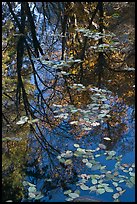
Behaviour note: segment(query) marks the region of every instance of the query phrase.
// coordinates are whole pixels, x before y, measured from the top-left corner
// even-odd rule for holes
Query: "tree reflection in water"
[[[125,24],[126,14],[121,20],[113,14],[116,8],[119,8],[119,2],[114,5],[108,5],[107,2],[61,2],[57,3],[51,2],[39,2],[40,4],[35,2],[9,3],[3,2],[3,60],[2,64],[3,68],[2,113],[3,137],[2,148],[3,152],[2,163],[3,176],[2,180],[3,184],[3,201],[10,199],[14,201],[21,201],[25,194],[23,202],[28,199],[28,188],[30,196],[38,200],[49,195],[48,202],[51,198],[50,191],[59,187],[64,191],[68,189],[73,188],[78,180],[78,175],[85,167],[81,161],[74,165],[70,160],[68,163],[60,162],[57,158],[62,152],[75,150],[73,145],[76,143],[82,144],[84,148],[90,148],[95,145],[101,144],[106,146],[106,150],[110,151],[114,150],[118,153],[126,156],[128,153],[134,155],[134,55],[134,24],[133,15],[130,8],[134,8],[134,4],[123,4],[119,11],[121,15],[127,8],[129,12],[128,20]],[[122,29],[127,29],[128,34],[130,39],[127,39],[127,34],[124,38]],[[118,30],[112,30],[113,24],[119,24]],[[109,30],[115,33],[107,32],[107,25]],[[12,22],[9,11],[14,20]],[[27,180],[31,183],[22,183]],[[63,196],[63,191],[58,194]],[[106,27],[102,27],[103,23]]]

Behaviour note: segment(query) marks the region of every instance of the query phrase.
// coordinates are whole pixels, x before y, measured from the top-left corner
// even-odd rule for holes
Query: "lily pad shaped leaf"
[[[133,172],[129,172],[130,176],[133,176],[134,178],[135,174],[134,172]]]
[[[60,158],[59,161],[59,162],[64,163],[65,163],[65,159],[64,158]]]
[[[116,182],[112,182],[112,183],[116,188],[118,185],[118,183]]]
[[[119,193],[115,193],[114,195],[113,193],[113,198],[116,199],[121,195]]]
[[[35,192],[36,192],[36,187],[32,187],[34,186],[30,187],[29,186],[28,190],[30,193]]]
[[[92,186],[88,189],[91,191],[96,191],[97,187],[96,189],[96,186]]]
[[[130,181],[134,184],[135,184],[135,177],[130,177]]]
[[[65,155],[64,156],[65,158],[69,158],[72,157],[73,154],[72,151],[66,151]]]
[[[41,191],[35,198],[35,200],[38,200],[44,197],[43,193],[42,195],[41,193]]]
[[[20,120],[25,121],[27,122],[28,118],[27,116],[22,116],[20,119]]]
[[[101,188],[99,188],[99,190],[98,188],[96,192],[100,194],[101,194],[105,193],[105,189]]]
[[[78,190],[76,190],[73,192],[79,195],[80,193],[80,191]]]
[[[72,163],[72,161],[73,160],[69,159],[65,161],[65,164],[68,165]]]
[[[73,191],[71,190],[66,190],[68,191],[64,191],[64,194],[69,194]]]
[[[109,187],[105,186],[105,191],[108,192],[113,192],[113,189]]]
[[[67,198],[64,200],[68,201],[72,201],[74,199],[72,198]]]
[[[88,159],[82,159],[83,164],[84,163],[88,163]]]
[[[96,157],[100,157],[102,155],[98,154],[96,155],[94,156]]]
[[[29,120],[28,119],[28,123],[30,123],[31,124],[39,121],[39,119],[35,118],[37,119]]]
[[[89,190],[90,188],[84,184],[81,184],[80,187],[82,190]]]
[[[74,193],[70,193],[69,196],[74,199],[75,198],[79,197],[79,194]]]
[[[75,148],[79,147],[79,144],[74,144],[74,147],[77,147]]]
[[[96,179],[92,179],[92,184],[97,184],[97,180]]]
[[[22,116],[18,122],[15,124],[19,124],[17,125],[22,124],[23,124],[27,122],[28,121],[28,117],[26,116]]]
[[[112,159],[112,156],[108,156],[107,158],[106,156],[106,160],[108,160]]]
[[[28,196],[31,198],[35,198],[37,196],[33,193],[29,193]]]
[[[17,125],[21,125],[27,122],[25,121],[21,120],[16,123]]]
[[[106,146],[103,144],[99,144],[100,149],[106,149]]]
[[[107,153],[111,156],[113,156],[117,153],[114,151],[110,151]]]
[[[116,189],[117,191],[121,191],[124,190],[120,187],[117,187]]]
[[[90,169],[92,166],[92,164],[88,162],[87,161],[86,166],[88,166]]]

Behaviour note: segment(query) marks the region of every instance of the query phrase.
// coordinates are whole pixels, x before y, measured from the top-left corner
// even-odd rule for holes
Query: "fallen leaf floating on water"
[[[108,137],[105,137],[102,139],[110,141],[112,139]]]
[[[94,122],[90,125],[95,126],[97,126],[101,124],[98,122]]]
[[[106,146],[103,144],[99,144],[99,147],[102,149],[106,149]]]
[[[27,122],[28,121],[28,117],[26,116],[22,116],[18,122],[16,122],[17,125],[21,125]]]
[[[74,144],[74,147],[79,147],[79,144]]]

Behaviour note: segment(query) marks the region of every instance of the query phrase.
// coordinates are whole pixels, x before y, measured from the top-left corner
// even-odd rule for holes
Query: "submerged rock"
[[[103,202],[101,201],[89,196],[81,196],[79,197],[78,197],[72,200],[74,202]]]

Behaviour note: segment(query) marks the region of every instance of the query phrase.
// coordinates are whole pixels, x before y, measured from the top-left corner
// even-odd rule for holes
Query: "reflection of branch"
[[[5,120],[7,124],[11,124],[10,123],[7,118],[2,111],[2,116],[4,120]]]
[[[111,138],[110,125],[108,120],[106,121],[108,130],[108,136]]]
[[[14,99],[11,99],[13,98],[6,93],[4,91],[2,94],[8,97],[11,101],[15,102]]]
[[[41,136],[41,137],[38,136],[44,143],[46,147],[46,150],[49,150],[47,148],[48,146],[52,149],[58,153],[60,153],[60,150],[55,149],[50,143],[49,145],[49,143],[46,139],[38,125],[37,123],[36,125],[37,127]],[[31,124],[32,129],[34,130],[33,126]],[[36,132],[36,131],[34,132],[38,135]]]
[[[38,85],[38,83],[36,77],[36,73],[37,73],[35,69],[34,63],[31,57],[30,48],[29,50],[29,45],[26,43],[28,54],[32,65],[34,78],[35,84],[41,96],[41,98],[46,105],[50,110],[52,110],[46,102],[40,89]],[[46,115],[45,109],[43,107],[44,114]]]
[[[30,8],[29,7],[28,2],[24,2],[23,5],[24,5],[24,9],[28,17],[28,18],[30,25],[31,32],[33,41],[34,48],[37,56],[38,58],[39,54],[38,49],[42,55],[44,54],[42,48],[41,48],[36,36],[35,26],[33,18],[31,14]]]
[[[86,36],[85,35],[84,40],[83,44],[84,44],[80,54],[80,59],[83,60],[85,56],[86,46],[87,45],[88,37]],[[87,29],[90,29],[92,25],[92,23],[97,12],[99,8],[99,4],[98,2],[96,9],[94,11],[94,13],[93,13],[89,23],[89,27],[88,25]],[[81,63],[80,68],[80,81],[82,81],[83,75],[83,68]]]

